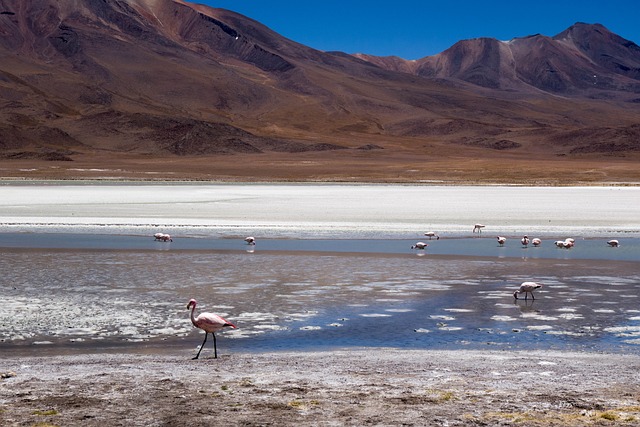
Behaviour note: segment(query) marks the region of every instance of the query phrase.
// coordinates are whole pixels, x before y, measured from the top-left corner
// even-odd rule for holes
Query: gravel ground
[[[632,355],[558,352],[448,351],[377,349],[358,349],[327,352],[265,353],[226,354],[217,359],[190,360],[188,356],[136,354],[64,355],[45,357],[5,357],[0,364],[0,426],[208,426],[219,425],[242,426],[341,426],[384,425],[485,426],[516,425],[535,426],[640,425],[640,356]]]

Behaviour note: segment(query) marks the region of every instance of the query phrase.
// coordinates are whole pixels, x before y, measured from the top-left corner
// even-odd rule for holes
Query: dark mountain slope
[[[585,129],[602,138],[615,138],[615,153],[632,157],[637,151],[635,138],[640,108],[637,77],[638,47],[597,25],[578,24],[553,38],[535,35],[506,43],[490,39],[463,40],[441,54],[417,61],[318,51],[282,37],[261,24],[233,12],[171,0],[40,0],[28,2],[0,1],[0,158],[81,161],[177,157],[191,159],[223,155],[232,163],[231,154],[279,159],[317,156],[317,164],[350,158],[353,165],[370,158],[400,165],[431,156],[493,156],[497,152],[526,158],[532,154],[552,156],[608,152],[611,145],[597,138],[582,149]]]

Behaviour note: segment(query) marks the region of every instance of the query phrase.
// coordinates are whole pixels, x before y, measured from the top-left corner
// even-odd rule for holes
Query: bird
[[[506,242],[506,237],[501,236],[497,236],[497,241],[500,246],[503,246]]]
[[[249,236],[245,238],[244,241],[247,242],[248,245],[254,245],[256,244],[256,240],[255,237],[251,236]]]
[[[154,236],[155,240],[160,241],[166,242],[168,241],[172,242],[172,239],[170,235],[169,234],[161,233],[155,233]]]
[[[525,247],[527,247],[530,242],[530,239],[525,234],[521,240],[522,245]]]
[[[526,301],[529,293],[532,295],[532,299],[536,300],[535,299],[533,292],[533,290],[537,289],[542,287],[542,285],[535,282],[524,282],[520,285],[519,289],[514,292],[513,295],[516,300],[519,299],[517,295],[521,293],[525,293],[525,299]]]
[[[225,327],[229,327],[236,328],[236,326],[220,316],[212,313],[202,313],[195,317],[195,310],[197,303],[196,299],[192,299],[188,302],[187,309],[191,309],[191,316],[190,314],[191,321],[195,327],[199,328],[205,331],[205,338],[197,354],[192,360],[198,359],[198,358],[207,340],[207,337],[210,332],[213,337],[214,345],[214,358],[217,358],[217,348],[215,332],[221,330]]]
[[[484,229],[485,225],[477,223],[477,224],[474,225],[473,232],[475,233],[477,230],[479,234],[480,233],[481,233],[483,227]]]
[[[574,240],[575,239],[569,238],[568,238],[563,241],[555,241],[554,243],[557,247],[562,248],[569,249],[575,245]]]
[[[436,233],[432,231],[430,231],[423,234],[428,237],[429,237],[430,241],[433,237],[436,237],[436,240],[439,240],[439,235]]]
[[[618,247],[619,245],[619,241],[617,240],[610,240],[606,243],[611,247]]]
[[[425,249],[429,245],[423,242],[418,242],[411,246],[411,249]]]
[[[533,238],[532,240],[531,238],[531,243],[532,243],[534,247],[536,247],[540,246],[542,242],[540,238]]]

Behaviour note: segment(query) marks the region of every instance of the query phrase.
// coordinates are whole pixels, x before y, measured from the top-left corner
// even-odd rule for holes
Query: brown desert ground
[[[382,349],[355,349],[320,352],[222,354],[217,360],[207,355],[192,361],[189,354],[110,354],[4,357],[1,364],[0,397],[0,423],[4,426],[287,426],[352,426],[375,425],[486,426],[516,425],[525,426],[636,426],[640,424],[640,356],[574,352],[444,351]]]
[[[426,184],[459,184],[574,185],[638,185],[640,181],[640,169],[635,156],[617,157],[550,158],[545,155],[510,156],[503,153],[492,156],[479,153],[477,157],[466,151],[457,156],[452,153],[434,151],[420,152],[409,150],[375,150],[371,151],[341,150],[320,153],[276,154],[271,153],[184,157],[180,156],[154,157],[137,156],[81,157],[72,162],[32,160],[0,160],[0,177],[5,179],[30,180],[184,181],[249,182],[352,182]]]

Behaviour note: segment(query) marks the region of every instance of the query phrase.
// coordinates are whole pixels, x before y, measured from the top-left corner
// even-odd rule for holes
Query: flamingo
[[[432,231],[430,231],[423,234],[428,237],[430,241],[433,237],[436,237],[436,240],[439,240],[439,235],[436,233]]]
[[[501,236],[497,236],[497,241],[500,246],[503,246],[506,242],[506,237]]]
[[[249,245],[254,245],[256,244],[256,240],[255,237],[251,236],[247,237],[243,240]]]
[[[477,229],[478,233],[481,233],[483,227],[484,229],[485,225],[477,223],[477,224],[474,225],[473,232],[475,233]]]
[[[542,285],[535,282],[524,282],[520,285],[519,289],[515,291],[513,295],[516,300],[519,299],[517,295],[521,293],[525,293],[525,299],[526,301],[529,293],[532,295],[532,299],[536,300],[535,299],[533,292],[533,290],[537,289],[542,287]]]
[[[229,327],[236,328],[236,326],[218,315],[211,313],[202,313],[196,317],[194,313],[197,303],[196,299],[191,299],[188,303],[187,308],[192,310],[190,317],[194,326],[205,331],[205,338],[197,354],[193,359],[198,359],[199,356],[207,340],[208,333],[212,333],[214,344],[214,358],[217,358],[217,349],[215,332],[221,330],[225,327]]]
[[[165,242],[170,241],[172,242],[172,239],[170,235],[169,234],[161,233],[155,233],[154,236],[155,240],[157,240]]]
[[[555,241],[554,243],[557,247],[562,248],[569,249],[574,246],[575,242],[574,239],[570,238],[569,238],[562,241]]]
[[[527,247],[530,242],[530,239],[525,234],[521,240],[522,245],[525,247]]]
[[[411,249],[419,249],[421,250],[426,248],[427,246],[428,248],[428,244],[427,244],[423,242],[418,242],[411,246]]]
[[[542,242],[540,238],[533,238],[531,241],[531,242],[535,248],[536,247],[540,246]]]
[[[617,240],[610,240],[606,243],[611,247],[618,247],[619,245],[619,241]]]

